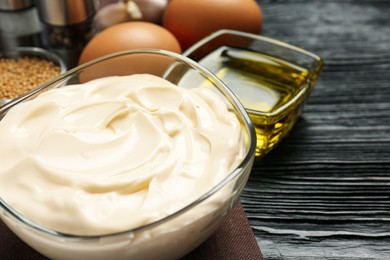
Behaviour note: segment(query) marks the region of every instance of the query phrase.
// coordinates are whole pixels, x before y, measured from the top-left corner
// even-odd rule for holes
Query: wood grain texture
[[[300,119],[287,138],[261,161],[256,163],[242,197],[243,204],[262,250],[265,259],[390,259],[390,33],[390,1],[378,0],[331,1],[327,0],[259,1],[264,17],[263,35],[284,41],[316,53],[324,58],[325,66]]]

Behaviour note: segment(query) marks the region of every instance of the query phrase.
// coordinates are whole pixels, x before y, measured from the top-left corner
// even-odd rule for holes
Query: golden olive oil
[[[307,95],[306,91],[309,73],[307,69],[274,57],[246,50],[223,46],[214,51],[199,61],[200,64],[207,68],[223,81],[237,96],[246,109],[255,127],[257,138],[256,156],[260,157],[272,148],[289,132],[299,116],[303,101]]]

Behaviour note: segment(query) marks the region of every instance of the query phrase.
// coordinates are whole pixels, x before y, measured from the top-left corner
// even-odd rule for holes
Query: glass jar
[[[42,25],[42,41],[44,47],[56,53],[63,58],[69,68],[75,67],[77,65],[79,56],[82,50],[94,34],[93,20],[96,13],[97,5],[97,0],[36,0],[39,19]]]
[[[12,49],[19,46],[41,46],[40,37],[40,33],[41,29],[37,13],[36,7],[33,0],[0,0],[0,50]]]

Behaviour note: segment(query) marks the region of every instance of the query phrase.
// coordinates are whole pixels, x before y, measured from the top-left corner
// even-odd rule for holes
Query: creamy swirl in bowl
[[[235,114],[229,111],[223,100],[208,88],[187,89],[173,84],[161,78],[147,74],[101,78],[81,85],[74,85],[48,91],[30,101],[22,103],[12,108],[0,122],[0,156],[4,160],[0,167],[0,197],[24,216],[52,230],[77,235],[97,235],[124,231],[150,223],[176,212],[207,192],[229,174],[245,158],[245,148],[241,125]]]

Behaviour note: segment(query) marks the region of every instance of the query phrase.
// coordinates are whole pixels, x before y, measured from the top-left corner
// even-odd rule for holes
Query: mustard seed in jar
[[[0,99],[12,99],[26,93],[34,88],[59,75],[60,73],[60,67],[53,62],[44,58],[23,56],[25,57],[14,58],[0,57]]]

